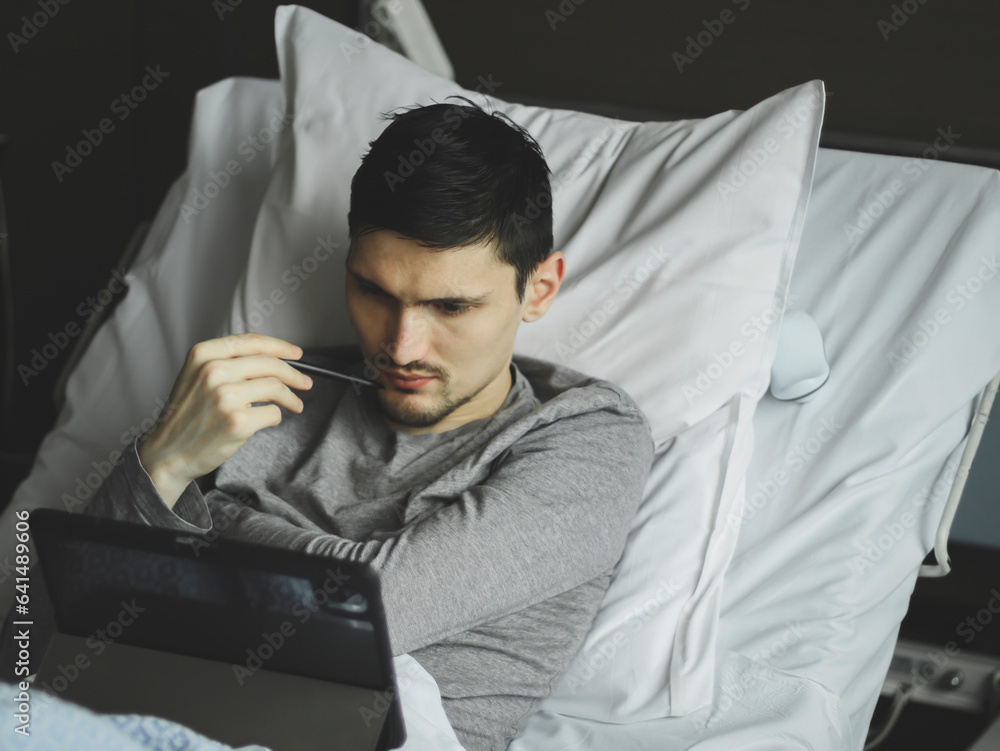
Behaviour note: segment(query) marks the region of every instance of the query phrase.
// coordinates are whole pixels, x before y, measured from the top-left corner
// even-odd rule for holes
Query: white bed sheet
[[[724,579],[714,708],[686,716],[615,727],[541,711],[529,721],[525,735],[511,745],[511,751],[582,749],[861,749],[921,563],[930,549],[965,443],[976,401],[1000,367],[1000,340],[994,332],[1000,317],[1000,275],[996,271],[1000,226],[1000,172],[980,168],[820,149],[805,230],[790,285],[789,308],[809,311],[823,332],[832,377],[812,401],[799,405],[763,398],[754,417],[755,446],[746,482],[747,500],[735,556]],[[843,202],[854,191],[858,204]]]

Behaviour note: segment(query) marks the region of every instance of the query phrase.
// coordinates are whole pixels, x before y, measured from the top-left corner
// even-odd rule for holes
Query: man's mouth
[[[387,371],[383,371],[388,381],[397,387],[406,388],[419,388],[434,380],[435,376],[411,375],[400,375]]]

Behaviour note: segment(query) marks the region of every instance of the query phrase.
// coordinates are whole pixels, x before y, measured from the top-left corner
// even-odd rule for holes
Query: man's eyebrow
[[[489,298],[493,291],[492,290],[477,296],[464,296],[436,298],[429,300],[420,301],[421,304],[434,303],[459,304],[478,304],[484,302]],[[359,283],[373,288],[394,299],[395,297],[383,289],[377,284],[354,271],[350,267],[346,267],[347,273],[355,278]]]

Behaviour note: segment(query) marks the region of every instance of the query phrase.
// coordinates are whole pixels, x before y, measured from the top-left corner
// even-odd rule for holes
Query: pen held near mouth
[[[361,385],[380,389],[384,388],[383,384],[363,378],[346,374],[311,364],[282,358],[283,361],[309,374],[313,374],[330,377],[337,379],[344,380]]]

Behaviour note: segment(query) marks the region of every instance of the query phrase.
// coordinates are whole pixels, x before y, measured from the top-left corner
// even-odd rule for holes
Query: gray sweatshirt
[[[513,384],[501,408],[492,415],[442,433],[411,434],[389,428],[379,419],[377,400],[371,389],[317,377],[311,390],[299,393],[305,405],[301,414],[284,411],[281,425],[259,431],[214,473],[214,486],[205,492],[191,482],[171,511],[139,462],[135,443],[92,500],[87,513],[199,533],[215,530],[222,536],[368,563],[379,576],[393,654],[409,653],[438,681],[446,714],[468,750],[503,750],[567,666],[588,631],[621,553],[652,462],[654,448],[647,419],[621,387],[548,362],[514,355],[512,367]],[[363,373],[361,357],[348,372]]]

